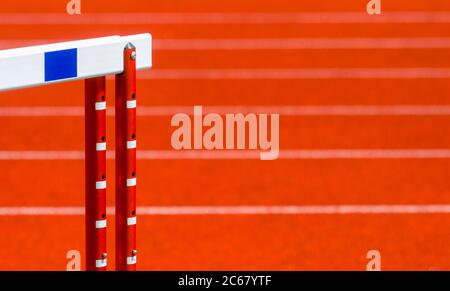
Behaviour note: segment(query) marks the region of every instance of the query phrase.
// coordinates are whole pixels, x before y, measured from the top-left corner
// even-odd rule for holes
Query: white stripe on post
[[[136,264],[137,260],[136,256],[130,256],[132,257],[127,257],[127,264],[130,265]]]
[[[96,182],[96,189],[99,190],[106,189],[106,181],[98,181],[100,182]]]
[[[106,102],[96,102],[95,104],[95,108],[97,111],[102,110],[106,110]]]
[[[135,149],[137,146],[137,141],[135,140],[133,141],[128,141],[127,144],[127,149]]]
[[[98,220],[100,221],[96,221],[96,227],[97,229],[106,228],[107,226],[107,220]]]
[[[137,181],[136,178],[130,178],[132,179],[127,179],[127,187],[132,187],[137,185]]]
[[[131,187],[136,186],[137,183],[136,178],[130,178],[132,179],[127,179],[127,187]]]
[[[132,101],[127,101],[127,107],[128,109],[132,109],[137,107],[137,103],[136,100],[130,100]]]
[[[134,225],[136,225],[137,219],[136,217],[131,217],[127,219],[127,223],[129,226]]]
[[[100,260],[96,260],[96,268],[103,268],[107,266],[107,259],[104,259]]]
[[[96,150],[99,151],[105,151],[107,149],[106,144],[107,143],[97,143],[96,146]]]

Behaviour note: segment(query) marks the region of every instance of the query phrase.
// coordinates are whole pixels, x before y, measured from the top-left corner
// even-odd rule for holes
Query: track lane
[[[418,68],[422,67],[441,68],[450,67],[450,62],[447,58],[450,52],[448,48],[442,49],[368,49],[352,50],[348,49],[330,50],[262,50],[253,51],[249,50],[210,50],[190,51],[186,50],[174,51],[155,51],[154,56],[157,60],[154,70],[164,69],[246,69],[306,68]]]
[[[450,116],[306,116],[285,116],[281,115],[280,120],[280,150],[297,149],[404,149],[437,148],[446,149],[450,148],[450,137],[446,134],[449,130]],[[0,137],[0,148],[4,151],[24,151],[29,150],[66,151],[83,149],[84,124],[83,117],[0,117],[3,133]],[[156,149],[172,150],[171,139],[172,135],[176,128],[171,126],[171,115],[159,117],[138,117],[139,133],[138,138],[139,148],[147,150]],[[108,149],[114,149],[114,119],[110,116],[107,120],[107,129]]]
[[[447,258],[450,254],[447,245],[450,234],[442,225],[450,223],[448,215],[359,215],[337,216],[284,216],[185,217],[140,217],[138,223],[141,236],[139,243],[139,270],[242,270],[365,270],[367,262],[366,255],[369,250],[376,249],[380,251],[382,256],[382,269],[387,270],[415,270],[446,269],[450,268]],[[83,219],[81,215],[73,217],[17,217],[13,220],[0,216],[0,225],[5,235],[0,238],[0,255],[2,259],[1,270],[64,270],[67,262],[65,256],[67,251],[73,249],[82,249],[83,239],[82,231]],[[114,252],[112,233],[109,232],[109,253]],[[114,263],[112,255],[107,261],[111,269]],[[423,243],[432,239],[433,244]]]
[[[258,39],[265,38],[320,38],[327,37],[352,38],[370,37],[374,38],[393,37],[450,37],[450,23],[400,24],[349,24],[222,24],[178,24],[130,25],[59,25],[55,27],[55,25],[0,25],[1,30],[0,37],[4,48],[13,48],[18,41],[38,39],[46,42],[50,39],[80,39],[119,34],[126,35],[147,32],[151,32],[154,39],[205,39],[242,38],[254,38]],[[13,44],[5,44],[4,40],[11,40]]]
[[[450,204],[450,191],[448,185],[449,175],[447,170],[450,159],[359,159],[353,160],[331,159],[328,160],[281,160],[270,162],[251,160],[246,161],[238,160],[201,161],[185,160],[140,160],[138,168],[139,205],[169,206],[210,205],[326,205],[355,204]],[[4,174],[3,190],[0,199],[0,205],[9,207],[30,206],[84,206],[83,161],[63,161],[0,161],[0,168]],[[107,173],[108,181],[108,204],[113,206],[114,188],[114,176],[113,161],[109,161]]]
[[[446,92],[448,85],[448,79],[379,79],[375,80],[367,79],[343,79],[303,80],[210,80],[206,82],[202,80],[139,80],[139,106],[175,105],[173,106],[201,104],[205,106],[210,105],[341,105],[450,105],[450,98]],[[84,106],[84,90],[82,81],[73,82],[12,91],[0,92],[0,106]],[[111,78],[107,83],[107,98],[108,106],[114,106],[114,82]]]

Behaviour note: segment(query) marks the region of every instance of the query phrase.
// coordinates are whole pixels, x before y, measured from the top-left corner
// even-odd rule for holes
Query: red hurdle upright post
[[[136,256],[137,252],[136,247],[136,48],[130,43],[124,48],[124,69],[123,73],[116,75],[116,113],[115,117],[116,125],[116,219],[116,270],[121,271],[136,271]]]
[[[99,271],[106,270],[107,265],[106,252],[106,106],[105,83],[105,77],[98,77],[85,80],[85,206],[86,212],[85,216],[86,230],[86,270],[91,271]]]

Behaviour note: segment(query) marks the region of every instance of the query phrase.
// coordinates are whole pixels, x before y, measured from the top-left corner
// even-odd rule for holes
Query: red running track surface
[[[225,110],[245,106],[323,106],[344,106],[348,112],[354,106],[409,106],[442,108],[450,104],[448,77],[430,78],[279,78],[257,79],[258,71],[289,70],[377,69],[382,73],[392,69],[437,71],[449,69],[450,2],[430,0],[383,2],[383,13],[394,15],[389,22],[356,21],[365,17],[365,1],[299,1],[281,0],[217,1],[197,0],[145,1],[129,0],[124,7],[115,1],[82,1],[84,16],[113,17],[109,24],[78,23],[65,13],[65,3],[47,0],[22,2],[4,0],[0,5],[0,48],[116,34],[151,32],[155,40],[154,70],[138,81],[139,106],[214,106]],[[450,157],[422,158],[414,154],[409,157],[379,157],[281,159],[271,162],[241,159],[187,160],[174,158],[166,160],[140,160],[138,166],[138,205],[144,207],[169,207],[173,213],[138,215],[138,270],[274,270],[365,270],[367,262],[366,253],[373,249],[381,251],[383,270],[450,270],[450,209]],[[76,82],[0,93],[0,183],[0,270],[65,270],[67,250],[84,250],[84,219],[80,213],[53,215],[40,213],[43,206],[63,210],[70,206],[80,210],[84,201],[83,161],[76,157],[83,149],[83,118],[75,112],[83,106],[83,82]],[[424,150],[431,152],[450,149],[450,113],[418,114],[409,110],[407,114],[281,115],[281,150],[347,150],[351,156],[357,150],[397,150]],[[170,115],[159,116],[143,114],[138,117],[139,150],[170,150]],[[279,206],[318,206],[314,213],[204,214],[176,214],[180,206],[236,209],[240,206],[262,207]],[[210,70],[247,70],[247,79],[152,79],[153,74],[187,72],[206,73]],[[114,267],[114,218],[109,214],[108,235],[109,269]],[[54,116],[31,116],[30,109],[55,108],[64,113]],[[324,213],[323,208],[353,205],[358,213]],[[379,48],[386,38],[401,39],[397,48]],[[74,151],[75,159],[54,159],[48,152],[62,153]],[[322,47],[300,48],[297,41],[316,42],[322,38]],[[376,206],[401,208],[396,213],[373,213]],[[108,206],[114,206],[113,180],[108,180]],[[112,117],[108,121],[108,141],[115,140]],[[323,21],[295,21],[308,15],[323,16]],[[40,151],[44,159],[25,158],[26,153]],[[113,99],[113,81],[107,80],[109,100]],[[107,177],[114,177],[113,161],[109,160]],[[367,48],[355,48],[355,39],[363,40]],[[133,23],[133,13],[141,13],[141,23]],[[263,48],[261,40],[271,40],[273,48]],[[33,215],[20,214],[21,207],[34,211]],[[440,210],[422,211],[428,207],[438,205]],[[225,42],[232,43],[232,48],[223,47]],[[336,48],[337,43],[345,44],[345,48]],[[250,21],[255,15],[263,19]],[[398,21],[401,14],[408,20]],[[192,49],[200,43],[204,48]],[[412,47],[411,40],[420,46]]]

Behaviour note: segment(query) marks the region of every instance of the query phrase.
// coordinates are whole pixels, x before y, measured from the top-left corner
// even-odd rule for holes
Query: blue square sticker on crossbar
[[[77,49],[69,49],[65,50],[49,52],[45,53],[45,82],[67,79],[77,77]]]

